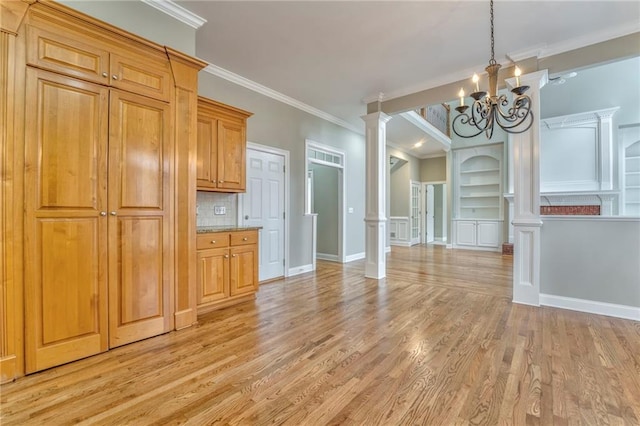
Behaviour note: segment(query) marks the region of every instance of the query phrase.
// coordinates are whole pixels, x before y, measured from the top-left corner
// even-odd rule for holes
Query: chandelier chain
[[[491,58],[489,62],[490,66],[496,63],[495,59],[494,48],[494,17],[493,0],[490,0],[490,23],[491,45]]]

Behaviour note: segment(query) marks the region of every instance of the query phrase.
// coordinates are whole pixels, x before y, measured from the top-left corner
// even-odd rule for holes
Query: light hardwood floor
[[[199,326],[120,347],[106,353],[19,379],[1,387],[2,425],[87,423],[92,424],[231,424],[248,425],[277,424],[306,425],[339,424],[369,425],[532,424],[640,424],[640,323],[549,308],[535,308],[511,303],[511,258],[497,254],[430,247],[394,248],[388,262],[388,279],[378,281],[363,278],[363,260],[346,265],[318,261],[318,271],[262,285],[256,300],[201,316]]]

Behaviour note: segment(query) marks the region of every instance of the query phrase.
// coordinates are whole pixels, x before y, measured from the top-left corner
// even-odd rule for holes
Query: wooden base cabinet
[[[236,303],[253,298],[258,288],[258,230],[225,232],[198,234],[197,275],[197,289],[198,311],[202,312]]]
[[[180,233],[177,229],[195,229],[195,198],[185,202],[182,193],[195,193],[195,173],[178,173],[195,166],[196,142],[197,71],[205,64],[110,26],[53,2],[38,2],[3,4],[0,11],[12,19],[2,22],[1,85],[11,89],[11,98],[2,96],[1,110],[12,111],[11,122],[1,130],[3,155],[10,154],[12,166],[3,178],[2,204],[11,203],[14,216],[1,220],[3,234],[11,237],[2,245],[12,250],[2,251],[2,266],[11,264],[12,276],[2,275],[8,294],[14,294],[17,287],[24,296],[17,308],[6,310],[9,299],[0,298],[0,311],[25,318],[23,331],[6,326],[19,323],[0,314],[0,342],[14,341],[0,347],[2,381],[102,352],[127,343],[164,333],[174,328],[177,299],[193,311],[191,323],[195,322],[196,301],[178,295],[177,275],[186,278],[179,285],[195,287],[195,263],[185,265],[174,257],[195,256],[194,233]],[[24,337],[24,354],[16,352],[14,356],[23,358],[9,371],[5,366],[7,348],[12,347]],[[8,232],[16,223],[24,224],[23,232]],[[190,240],[192,248],[175,255]],[[6,22],[18,23],[10,30],[4,26]],[[191,157],[191,163],[180,161]]]

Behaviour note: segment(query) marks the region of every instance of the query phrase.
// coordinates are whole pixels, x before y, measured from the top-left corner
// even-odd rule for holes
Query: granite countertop
[[[262,227],[232,226],[199,226],[195,229],[197,234],[206,233],[221,232],[240,231],[257,230],[262,229]]]

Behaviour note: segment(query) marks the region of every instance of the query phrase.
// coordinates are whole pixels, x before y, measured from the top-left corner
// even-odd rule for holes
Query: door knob
[[[118,76],[114,74],[113,76],[112,74],[112,79],[114,80],[118,80]]]
[[[249,220],[249,216],[247,215],[245,215],[244,219],[247,220]]]
[[[107,212],[105,211],[101,211],[100,214],[100,216],[106,216],[107,214]]]
[[[112,216],[116,216],[117,214],[117,212],[115,211],[111,211],[110,214]]]
[[[103,71],[102,76],[106,78],[107,76],[108,78],[108,73],[106,72],[104,72]]]

